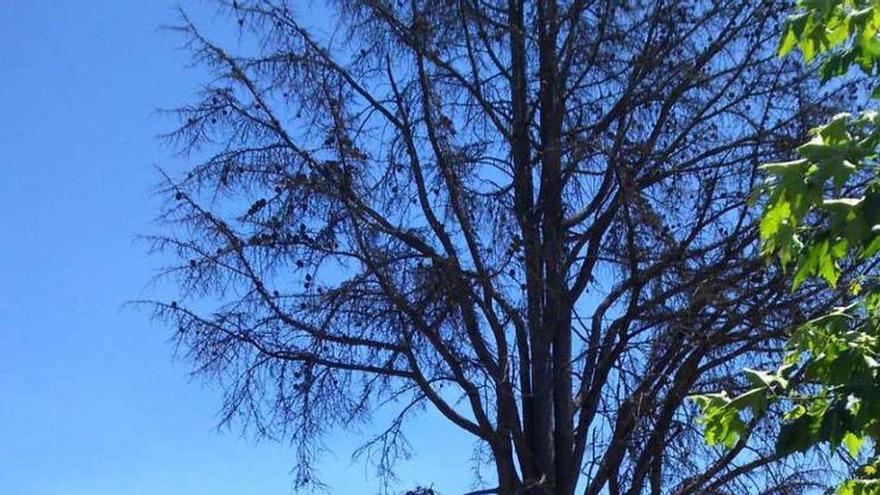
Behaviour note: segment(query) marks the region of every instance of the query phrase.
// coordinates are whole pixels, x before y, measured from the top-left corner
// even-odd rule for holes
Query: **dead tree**
[[[312,467],[316,439],[327,430],[367,420],[378,403],[397,408],[399,414],[371,444],[383,469],[391,469],[409,416],[427,406],[473,436],[490,454],[497,494],[610,494],[801,493],[814,485],[812,468],[790,469],[757,430],[726,453],[703,447],[687,395],[731,384],[742,365],[758,366],[773,355],[786,328],[819,304],[807,293],[790,294],[782,274],[763,272],[750,193],[759,179],[758,164],[780,158],[826,110],[797,63],[778,60],[773,53],[787,2],[672,0],[337,0],[331,3],[333,37],[319,34],[301,20],[298,1],[237,1],[220,6],[242,30],[241,55],[210,40],[187,18],[180,28],[196,58],[214,75],[193,104],[177,110],[182,124],[168,136],[190,157],[191,170],[166,180],[165,232],[153,239],[157,248],[180,260],[163,273],[179,282],[180,302],[156,302],[157,314],[177,326],[177,338],[201,374],[218,379],[226,389],[225,418],[244,420],[262,434],[290,438],[297,444],[297,485],[316,483]]]

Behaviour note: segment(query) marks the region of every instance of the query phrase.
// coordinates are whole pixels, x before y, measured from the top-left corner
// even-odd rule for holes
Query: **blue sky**
[[[158,201],[149,191],[158,179],[153,164],[179,171],[183,164],[154,138],[172,123],[157,115],[155,109],[183,103],[198,87],[199,73],[187,69],[188,55],[177,48],[180,40],[158,28],[175,20],[174,4],[163,0],[62,2],[46,0],[4,0],[0,15],[0,104],[4,113],[0,126],[0,390],[0,493],[19,495],[269,495],[291,493],[293,452],[283,445],[254,442],[238,430],[216,431],[219,390],[189,378],[187,364],[173,358],[168,329],[152,323],[145,312],[123,306],[127,300],[159,295],[147,283],[158,263],[134,237],[151,231]],[[456,494],[469,487],[469,441],[440,421],[427,416],[415,423],[411,440],[418,455],[400,468],[403,489],[414,483],[434,483],[444,494]],[[363,465],[351,464],[349,453],[359,436],[348,433],[329,436],[323,474],[335,493],[373,493],[380,487]],[[203,2],[184,2],[184,7],[210,22],[215,17]]]

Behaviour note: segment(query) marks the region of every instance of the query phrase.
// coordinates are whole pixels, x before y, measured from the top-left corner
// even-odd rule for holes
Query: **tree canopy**
[[[176,301],[153,301],[157,316],[172,324],[181,349],[202,376],[219,381],[226,392],[224,420],[240,420],[258,434],[291,440],[296,448],[296,486],[320,486],[314,464],[324,432],[370,423],[378,406],[397,412],[362,448],[383,477],[393,473],[394,462],[406,454],[406,425],[411,416],[428,409],[475,438],[479,468],[488,466],[486,493],[613,494],[802,492],[816,486],[815,464],[778,455],[773,445],[776,422],[757,411],[746,425],[725,419],[738,435],[709,428],[728,451],[705,447],[689,396],[733,385],[742,390],[738,369],[772,364],[787,329],[829,309],[834,299],[812,284],[792,294],[783,270],[765,270],[759,238],[778,235],[767,216],[760,230],[752,193],[760,179],[759,164],[777,160],[825,117],[842,109],[848,99],[819,93],[809,70],[775,55],[781,33],[806,33],[783,24],[787,1],[336,0],[327,4],[333,36],[304,22],[306,1],[219,1],[220,9],[242,35],[239,46],[222,46],[186,16],[178,30],[211,76],[194,102],[177,110],[181,125],[167,136],[186,156],[187,170],[166,175],[163,231],[152,238],[156,249],[176,259],[162,274],[177,282],[181,295]]]

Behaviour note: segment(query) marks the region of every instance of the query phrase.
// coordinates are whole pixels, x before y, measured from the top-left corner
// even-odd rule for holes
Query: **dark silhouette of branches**
[[[703,447],[688,394],[737,386],[735,369],[772,359],[786,328],[827,304],[810,287],[792,295],[782,273],[764,273],[750,198],[762,162],[777,159],[840,100],[818,96],[799,64],[775,59],[775,44],[787,1],[337,0],[330,5],[338,30],[333,42],[299,21],[306,2],[241,0],[221,6],[241,27],[248,55],[214,43],[187,17],[178,29],[197,60],[214,74],[196,101],[176,112],[182,124],[167,136],[194,164],[187,174],[164,181],[166,232],[153,238],[156,248],[181,260],[162,274],[179,281],[180,302],[155,304],[157,315],[178,327],[176,338],[201,374],[220,381],[226,390],[225,419],[240,418],[262,435],[293,439],[298,450],[296,481],[299,486],[318,482],[313,467],[319,437],[328,430],[369,422],[376,407],[394,407],[400,412],[362,451],[386,474],[407,451],[404,434],[407,417],[428,407],[473,436],[491,455],[497,493],[610,494],[800,493],[813,486],[815,469],[777,458],[761,426],[726,453]]]

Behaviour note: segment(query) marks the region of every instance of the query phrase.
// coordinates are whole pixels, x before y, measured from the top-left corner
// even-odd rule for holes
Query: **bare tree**
[[[242,31],[241,56],[215,43],[186,17],[180,29],[194,54],[214,74],[196,103],[178,110],[182,125],[168,136],[196,163],[185,177],[167,179],[166,233],[154,238],[156,250],[174,253],[180,261],[162,273],[179,281],[181,302],[156,302],[157,314],[178,326],[177,339],[201,372],[225,385],[225,419],[241,418],[262,434],[292,439],[297,447],[297,486],[317,483],[312,464],[322,432],[364,420],[380,405],[397,408],[398,415],[365,449],[374,449],[380,468],[389,473],[400,451],[407,418],[427,406],[473,436],[489,453],[497,484],[484,493],[595,494],[802,493],[815,486],[812,469],[788,470],[758,428],[725,453],[703,447],[687,395],[733,385],[736,369],[772,358],[787,325],[802,319],[813,304],[809,290],[791,295],[781,273],[763,273],[749,194],[758,179],[757,167],[803,137],[814,115],[826,115],[799,64],[775,59],[775,45],[787,2],[675,0],[337,0],[328,7],[336,24],[331,38],[301,23],[295,1],[241,1],[220,5]]]

